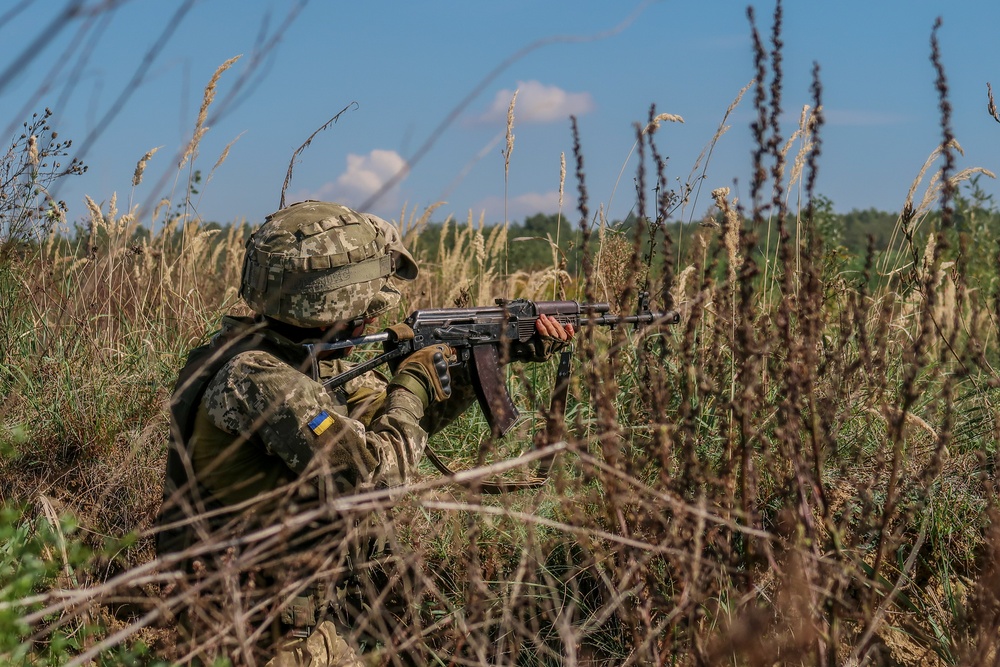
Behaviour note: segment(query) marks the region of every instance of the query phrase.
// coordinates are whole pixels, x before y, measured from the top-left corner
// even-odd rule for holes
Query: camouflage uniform
[[[282,644],[279,648],[274,658],[266,663],[265,667],[363,667],[364,663],[359,659],[354,651],[338,633],[332,622],[323,620],[306,639],[293,639]]]
[[[334,472],[337,487],[346,494],[363,485],[402,483],[412,477],[430,435],[451,421],[476,399],[467,374],[457,371],[451,400],[429,404],[426,392],[421,395],[400,384],[390,384],[382,374],[372,371],[352,380],[336,391],[328,392],[319,383],[288,362],[293,351],[302,349],[273,331],[255,329],[253,320],[225,317],[222,329],[206,349],[206,355],[243,338],[259,339],[256,345],[267,348],[238,352],[204,382],[202,397],[187,419],[190,431],[186,441],[190,465],[206,510],[249,501],[296,479],[320,455]],[[333,662],[334,656],[344,656],[346,644],[329,621],[320,621],[307,639],[288,639],[276,653],[274,665],[356,664]],[[319,380],[336,375],[352,366],[347,361],[335,360],[319,362]],[[262,502],[254,508],[259,516],[268,516],[272,506]],[[184,534],[179,549],[191,543],[196,536]],[[329,651],[331,663],[321,660],[319,651]],[[183,415],[177,412],[176,424],[186,423]]]
[[[468,377],[462,370],[455,374],[451,399],[436,403],[422,378],[402,372],[391,380],[373,370],[330,392],[320,382],[349,368],[344,360],[315,361],[301,341],[284,336],[288,325],[300,332],[376,317],[398,303],[399,293],[388,279],[394,275],[410,280],[416,275],[416,266],[389,222],[333,204],[306,201],[273,214],[248,241],[241,293],[251,308],[267,318],[224,318],[221,329],[208,345],[193,350],[179,377],[171,404],[171,438],[164,495],[158,551],[162,554],[182,551],[199,539],[191,527],[168,528],[188,515],[251,501],[297,479],[316,459],[334,473],[335,487],[346,494],[362,486],[399,484],[411,477],[423,453],[429,435],[447,424],[470,405],[476,396]],[[312,637],[280,643],[272,665],[359,664],[330,622],[319,619]],[[252,505],[252,515],[267,516],[268,505]]]
[[[428,395],[415,387],[391,384],[384,375],[373,370],[328,393],[318,382],[269,351],[251,350],[232,356],[206,384],[187,443],[195,478],[213,497],[231,506],[288,483],[304,472],[316,454],[321,454],[337,473],[347,491],[366,484],[395,485],[409,479],[421,457],[429,435],[449,423],[476,398],[470,382],[459,372],[454,395],[447,403],[429,405]],[[215,346],[234,339],[243,331],[252,330],[253,321],[225,318]],[[351,364],[342,360],[320,361],[319,381],[349,369]],[[293,347],[291,342],[268,330],[255,332],[275,344]]]

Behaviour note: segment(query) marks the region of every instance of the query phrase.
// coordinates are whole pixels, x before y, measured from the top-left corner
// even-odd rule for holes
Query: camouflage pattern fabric
[[[363,316],[373,318],[399,303],[400,295],[389,279],[394,275],[407,280],[417,276],[417,267],[393,226],[380,218],[356,212],[337,203],[307,201],[295,204],[270,215],[247,241],[240,294],[254,311],[292,325],[305,328],[325,326]]]
[[[292,481],[312,464],[327,464],[341,473],[335,478],[342,493],[348,493],[360,486],[404,483],[413,476],[430,434],[441,429],[471,405],[476,396],[468,373],[457,369],[452,399],[427,406],[425,399],[402,387],[390,386],[387,377],[373,370],[346,383],[339,391],[327,392],[321,384],[268,352],[256,350],[239,353],[227,362],[207,384],[189,442],[192,466],[200,486],[226,505],[253,498]],[[290,638],[264,649],[273,656],[267,664],[273,666],[365,665],[328,620],[319,622],[306,639]],[[320,378],[335,376],[354,365],[343,360],[320,361]],[[281,341],[280,335],[263,330],[271,342]],[[245,326],[245,322],[227,320],[227,328]],[[259,510],[269,509],[264,504],[255,506]]]
[[[297,478],[318,454],[336,473],[346,493],[363,484],[400,484],[411,478],[422,456],[429,435],[438,431],[467,409],[476,398],[469,372],[456,368],[452,376],[453,395],[448,401],[428,405],[427,394],[392,385],[384,375],[374,370],[353,379],[337,390],[328,393],[320,383],[267,352],[257,349],[233,356],[207,384],[187,445],[192,467],[200,485],[225,504],[243,502]],[[332,377],[353,366],[352,362],[332,360],[320,362],[320,378]],[[220,338],[232,335],[247,323],[226,317]],[[294,344],[265,329],[264,333],[273,343]]]
[[[383,398],[385,384],[376,390],[377,377],[366,378],[361,385],[368,389],[366,396],[382,400],[380,415],[370,415],[370,427],[349,415],[347,401],[339,402],[316,381],[265,352],[253,351],[234,356],[208,384],[190,443],[193,469],[200,483],[218,499],[230,504],[251,498],[301,474],[317,454],[322,455],[348,488],[380,481],[389,484],[401,483],[420,460],[428,435],[419,425],[425,408],[415,395],[400,389]],[[276,469],[286,474],[275,475]]]
[[[418,274],[418,268],[413,258],[404,245],[398,229],[391,223],[377,216],[370,214],[364,214],[366,218],[376,226],[385,236],[387,246],[393,258],[394,268],[394,275],[408,281],[416,278]]]
[[[417,276],[417,265],[403,245],[398,230],[385,220],[333,203],[307,201],[271,214],[247,241],[240,294],[259,317],[254,320],[227,318],[210,345],[194,349],[177,385],[171,409],[173,447],[168,461],[165,499],[175,490],[193,487],[205,508],[242,503],[266,496],[282,502],[272,491],[301,477],[311,480],[334,479],[332,492],[349,493],[369,485],[397,485],[412,478],[430,436],[467,409],[476,397],[467,369],[454,376],[452,399],[432,404],[421,384],[394,385],[376,371],[369,372],[328,393],[308,371],[303,346],[280,335],[281,323],[307,330],[376,316],[396,306],[401,298],[390,278],[411,280]],[[314,627],[309,637],[281,643],[269,665],[360,665],[356,655],[327,620]],[[344,372],[351,365],[340,360],[319,363],[319,380]],[[187,527],[175,545],[189,544],[198,537]],[[266,516],[264,503],[258,501],[246,515]]]
[[[322,621],[307,638],[295,638],[288,640],[279,646],[274,658],[268,661],[265,667],[364,667],[365,663],[360,660],[355,652],[337,632],[333,623],[329,621]]]

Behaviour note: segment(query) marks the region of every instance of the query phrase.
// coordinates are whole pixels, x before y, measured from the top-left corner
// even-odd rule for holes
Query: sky
[[[46,106],[54,112],[50,122],[89,168],[84,176],[62,178],[52,195],[67,202],[70,221],[86,217],[85,195],[104,206],[116,193],[119,211],[135,205],[143,221],[163,196],[180,202],[192,169],[202,174],[191,209],[205,221],[258,223],[279,207],[284,182],[295,150],[339,112],[344,112],[297,155],[285,200],[330,199],[395,220],[439,203],[431,218],[496,222],[561,211],[575,220],[578,187],[570,116],[576,117],[589,209],[618,220],[636,209],[636,126],[644,126],[652,109],[684,119],[661,124],[654,136],[672,190],[704,174],[676,218],[695,221],[711,209],[711,190],[725,185],[746,204],[752,163],[753,89],[725,120],[729,128],[702,159],[730,104],[755,75],[748,4],[755,8],[757,27],[768,46],[775,3],[722,0],[505,0],[501,2],[454,0],[337,2],[329,0],[4,0],[0,5],[0,125],[5,143],[17,137],[23,121]],[[803,105],[810,104],[813,63],[819,64],[824,116],[816,191],[832,200],[837,211],[873,208],[898,211],[926,159],[942,140],[941,117],[929,42],[936,17],[944,20],[938,35],[952,109],[951,126],[964,151],[956,165],[1000,171],[1000,126],[987,112],[987,81],[1000,85],[1000,65],[992,55],[1000,3],[909,0],[785,1],[783,26],[782,139],[795,132]],[[223,62],[239,57],[219,78],[195,157],[177,168],[194,134],[205,87]],[[513,150],[506,154],[507,115],[514,92]],[[139,186],[132,185],[136,163],[154,147]],[[562,203],[559,194],[562,155],[568,164]],[[990,194],[998,187],[986,176],[981,184]]]

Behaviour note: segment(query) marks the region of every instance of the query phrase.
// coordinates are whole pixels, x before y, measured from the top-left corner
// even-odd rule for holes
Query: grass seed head
[[[160,146],[152,149],[146,153],[144,155],[138,162],[134,171],[132,182],[133,187],[138,186],[142,181],[144,171],[148,162],[162,146]]]
[[[227,60],[215,70],[203,93],[203,98],[196,121],[193,135],[178,164],[179,169],[183,168],[191,157],[196,156],[197,148],[207,129],[205,125],[208,117],[208,111],[215,99],[216,95],[218,82],[222,74],[241,58],[241,54]]]

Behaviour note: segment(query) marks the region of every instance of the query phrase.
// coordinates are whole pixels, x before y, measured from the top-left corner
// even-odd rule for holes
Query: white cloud
[[[507,199],[507,216],[510,221],[517,222],[528,216],[540,213],[551,214],[559,211],[559,196],[557,190],[543,193],[526,193]],[[485,210],[485,217],[488,222],[498,222],[503,220],[504,214],[504,200],[500,197],[488,197],[476,203],[472,208],[474,216],[478,218],[478,213]]]
[[[517,87],[518,94],[514,109],[515,123],[546,123],[566,120],[571,115],[582,115],[594,109],[593,97],[588,93],[570,93],[554,85],[547,85],[535,80],[518,82]],[[490,109],[478,119],[482,122],[506,122],[506,117],[514,91],[508,88],[497,92]]]
[[[338,202],[351,207],[358,207],[363,205],[386,183],[407,166],[405,159],[393,150],[374,149],[367,155],[347,154],[346,170],[333,181],[324,184],[314,191],[300,192],[289,201],[299,201],[305,199],[313,199]],[[399,182],[379,199],[378,208],[383,209],[394,203],[394,197],[398,194]],[[404,173],[400,181],[404,180],[408,174]]]
[[[515,205],[520,209],[524,209],[525,213],[529,215],[536,213],[554,213],[558,211],[559,205],[559,195],[558,191],[552,191],[545,193],[527,193],[515,197]]]

